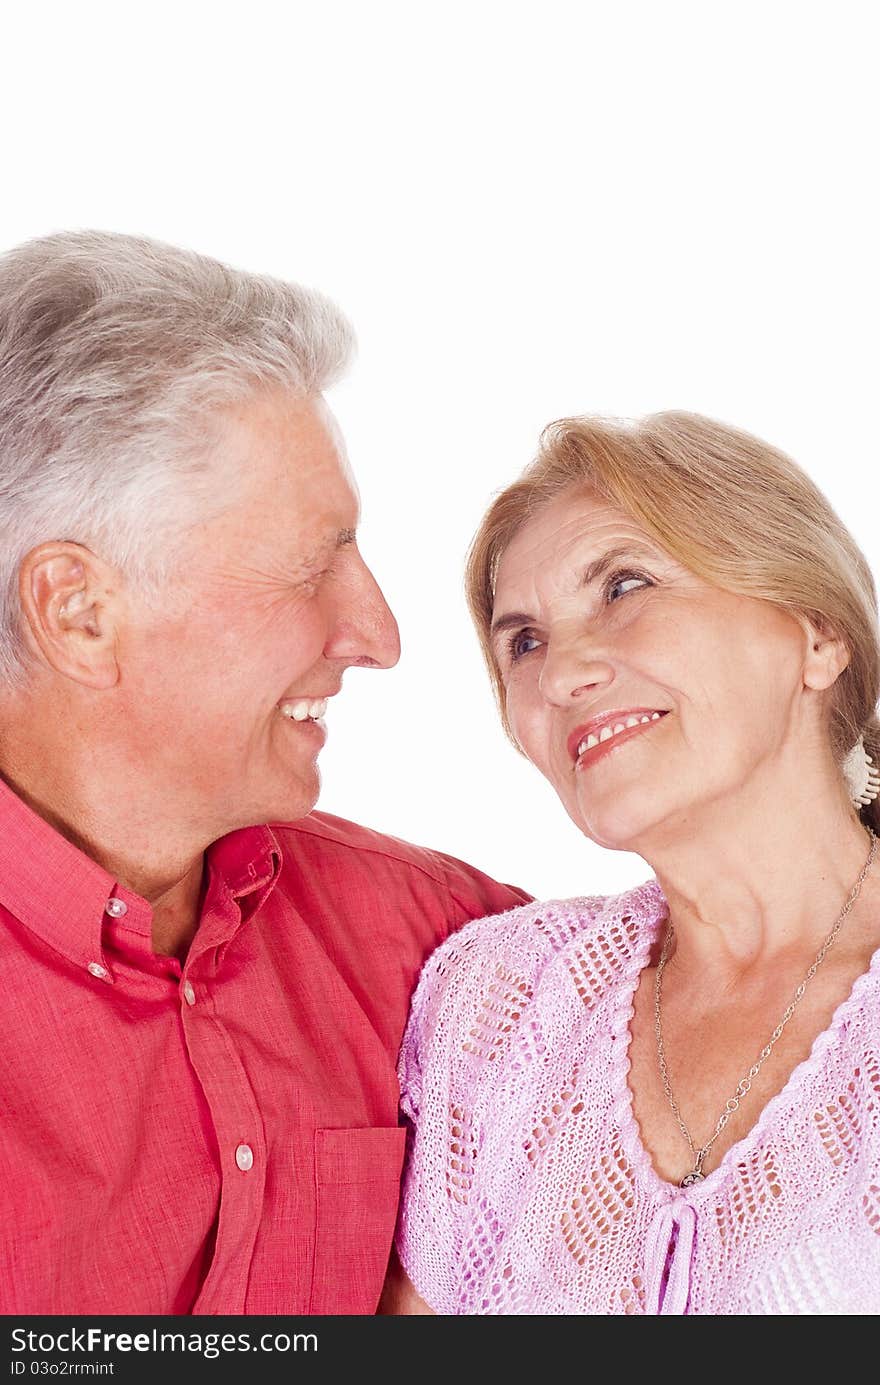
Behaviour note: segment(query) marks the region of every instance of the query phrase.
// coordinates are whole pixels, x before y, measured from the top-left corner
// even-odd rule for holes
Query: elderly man
[[[509,908],[526,897],[460,862],[314,812],[325,709],[349,667],[389,668],[399,657],[396,624],[356,545],[358,501],[337,429],[322,397],[349,353],[349,328],[319,295],[147,240],[84,232],[45,237],[0,259],[0,968],[3,990],[0,1093],[0,1310],[9,1313],[373,1313],[379,1296],[395,1219],[402,1148],[394,1064],[415,975],[432,946],[470,917]]]

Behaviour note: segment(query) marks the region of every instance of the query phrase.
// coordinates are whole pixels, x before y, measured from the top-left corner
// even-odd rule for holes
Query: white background
[[[89,227],[148,234],[323,289],[352,317],[361,343],[357,365],[334,399],[364,496],[362,546],[400,619],[405,655],[393,673],[351,672],[330,718],[322,807],[461,856],[540,895],[606,891],[646,878],[644,862],[585,843],[542,780],[503,740],[461,596],[462,556],[488,499],[529,461],[543,424],[565,413],[633,415],[670,407],[701,411],[751,430],[793,454],[826,491],[877,569],[880,565],[877,471],[877,51],[871,3],[684,3],[496,2],[488,0],[171,4],[23,5],[3,18],[1,247],[60,228]]]

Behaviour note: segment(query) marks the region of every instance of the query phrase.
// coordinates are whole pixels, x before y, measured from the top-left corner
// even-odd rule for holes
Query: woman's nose
[[[610,685],[614,678],[613,668],[609,660],[599,651],[589,647],[582,638],[556,640],[550,639],[546,650],[539,680],[540,689],[546,700],[556,705],[567,706],[575,699],[600,687]]]

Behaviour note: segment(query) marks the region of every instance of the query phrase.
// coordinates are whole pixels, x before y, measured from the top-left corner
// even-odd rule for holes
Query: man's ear
[[[809,688],[822,691],[831,687],[850,662],[850,651],[845,641],[833,628],[824,623],[802,618],[801,623],[805,633],[804,685]]]
[[[117,641],[120,606],[120,578],[116,570],[83,546],[68,542],[51,542],[40,545],[27,554],[19,568],[19,592],[26,636],[45,664],[62,675],[89,687],[102,690],[118,683]]]

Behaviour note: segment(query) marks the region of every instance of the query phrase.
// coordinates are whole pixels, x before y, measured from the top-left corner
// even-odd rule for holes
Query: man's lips
[[[584,752],[584,755],[590,755],[647,729],[667,714],[668,709],[652,707],[629,707],[616,709],[598,714],[575,729],[568,738],[567,745],[570,759],[576,763],[579,759],[579,748],[591,735],[601,739],[602,730],[606,728],[613,733],[608,735],[595,746]],[[639,720],[629,728],[626,723],[634,718]],[[623,726],[623,730],[616,733],[612,729],[617,726]]]
[[[339,685],[331,689],[323,691],[312,691],[301,693],[290,693],[279,699],[278,706],[285,702],[308,701],[329,700],[338,694],[341,690]]]

